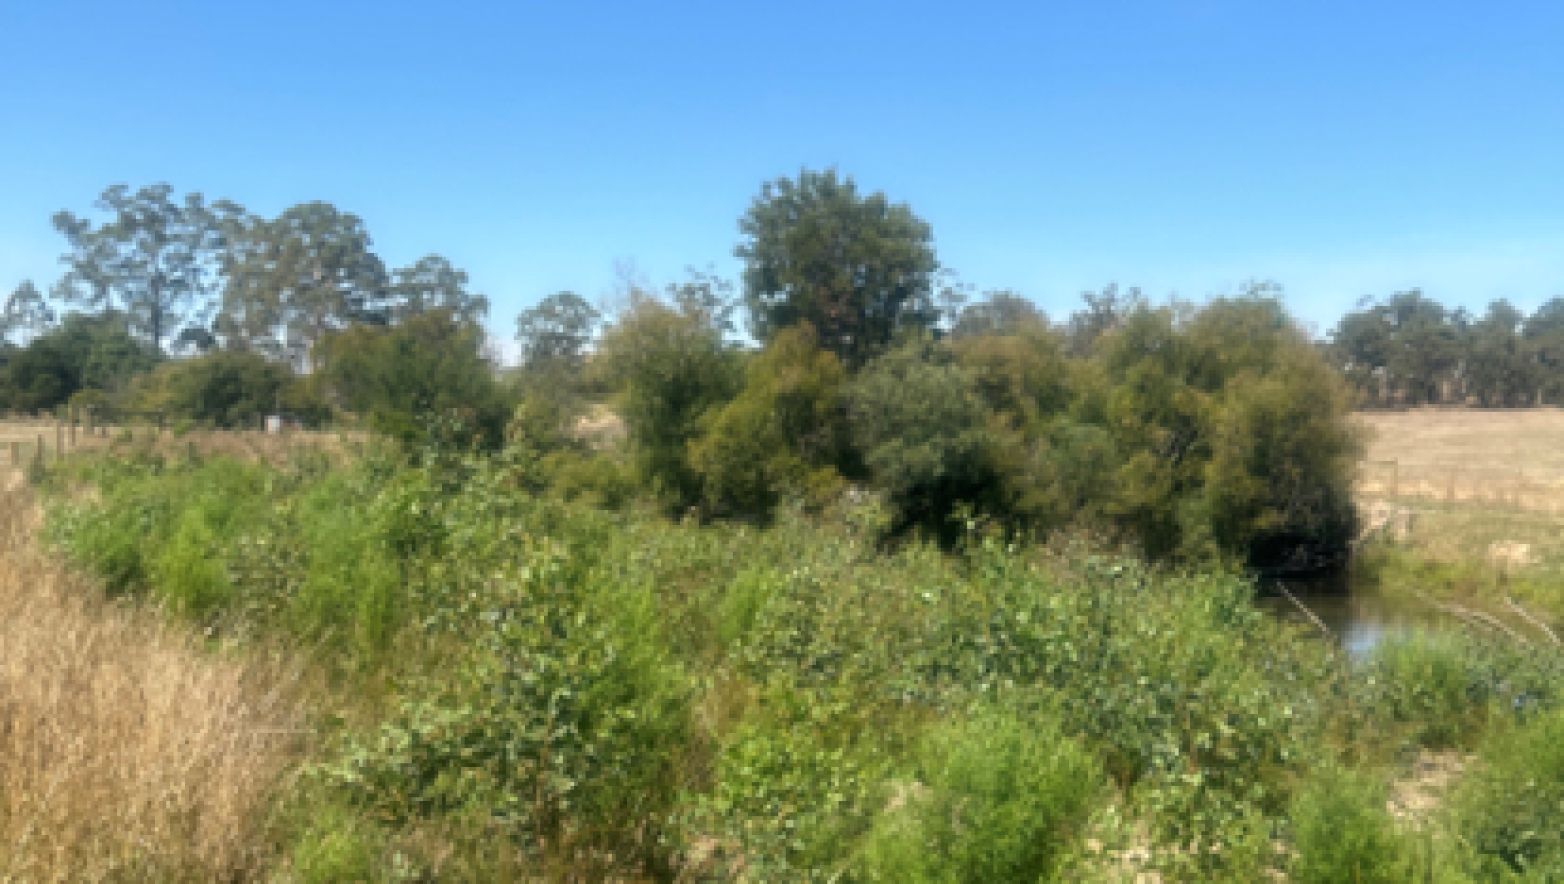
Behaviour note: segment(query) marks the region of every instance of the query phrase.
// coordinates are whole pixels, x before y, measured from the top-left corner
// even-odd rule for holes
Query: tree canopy
[[[222,220],[238,212],[238,207],[222,201],[209,207],[199,193],[188,194],[181,202],[172,199],[173,187],[158,183],[133,192],[125,184],[106,188],[94,206],[113,215],[112,220],[98,226],[64,210],[54,215],[53,224],[72,248],[62,259],[70,269],[55,289],[57,296],[90,309],[114,308],[121,313],[132,331],[160,349],[188,323],[201,323],[209,319],[217,286],[214,263],[226,243]]]
[[[743,291],[754,336],[764,343],[786,328],[807,320],[815,329],[822,347],[836,354],[849,368],[857,368],[889,347],[901,329],[932,327],[939,318],[933,302],[934,275],[940,269],[933,250],[931,228],[904,204],[892,204],[883,193],[861,194],[853,180],[830,170],[822,173],[805,170],[795,179],[781,178],[766,184],[738,224],[745,239],[734,252],[744,262]]]

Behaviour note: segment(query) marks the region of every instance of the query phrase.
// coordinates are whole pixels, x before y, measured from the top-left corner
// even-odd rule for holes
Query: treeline
[[[101,225],[62,210],[52,221],[67,243],[66,272],[45,294],[31,280],[20,283],[0,311],[0,411],[37,413],[75,404],[113,410],[156,411],[206,427],[254,427],[264,415],[282,412],[310,424],[357,418],[408,441],[426,434],[420,415],[456,411],[464,434],[497,446],[510,408],[486,354],[480,321],[488,314],[488,300],[468,289],[468,275],[432,254],[405,268],[390,271],[377,255],[362,220],[323,201],[300,204],[269,220],[226,200],[209,204],[199,193],[177,199],[168,184],[132,191],[123,185],[106,189],[95,206],[110,217]]]
[[[621,458],[585,450],[565,432],[533,437],[552,488],[568,497],[651,496],[670,514],[766,522],[788,506],[821,512],[854,495],[876,501],[891,533],[919,529],[947,538],[965,527],[964,513],[991,518],[1012,529],[1042,533],[1065,526],[1087,527],[1160,559],[1225,556],[1269,567],[1318,567],[1341,559],[1354,526],[1348,486],[1354,446],[1346,419],[1351,393],[1270,291],[1262,287],[1206,304],[1153,306],[1133,291],[1089,294],[1085,308],[1056,325],[1024,299],[1002,291],[965,304],[940,273],[928,227],[906,207],[858,191],[850,180],[809,172],[765,186],[740,222],[745,279],[735,302],[708,276],[658,293],[636,289],[620,313],[604,322],[578,295],[557,294],[520,318],[531,397],[565,414],[597,394],[573,395],[578,384],[610,392],[629,439]],[[729,305],[743,307],[759,350],[734,344]]]
[[[1331,334],[1326,350],[1359,392],[1362,407],[1393,407],[1435,404],[1493,407],[1518,407],[1564,404],[1564,298],[1551,299],[1528,316],[1503,299],[1492,303],[1480,317],[1460,308],[1450,309],[1414,289],[1371,304],[1344,316]]]
[[[32,410],[85,399],[164,410],[217,426],[244,425],[271,411],[363,421],[415,448],[430,442],[525,453],[537,488],[613,506],[644,499],[675,516],[767,522],[787,507],[822,513],[849,499],[873,503],[885,530],[953,537],[979,517],[1025,533],[1083,526],[1158,558],[1232,558],[1274,567],[1313,567],[1341,559],[1354,526],[1347,485],[1354,445],[1346,421],[1350,391],[1270,290],[1262,286],[1203,305],[1151,305],[1134,291],[1090,293],[1083,309],[1057,324],[1013,292],[991,292],[973,302],[936,259],[930,227],[909,209],[830,171],[766,183],[740,221],[741,285],[698,273],[661,291],[629,283],[607,317],[577,293],[557,292],[517,318],[523,366],[503,379],[484,355],[480,325],[488,300],[466,290],[466,277],[437,256],[388,275],[359,220],[320,202],[297,207],[270,221],[193,196],[177,204],[166,187],[108,190],[99,204],[116,219],[99,227],[61,212],[70,271],[47,300],[28,284],[13,295],[6,316],[35,336],[0,371],[0,407]],[[588,406],[607,402],[626,431],[623,446],[594,445],[579,429]],[[96,309],[53,325],[54,304]]]

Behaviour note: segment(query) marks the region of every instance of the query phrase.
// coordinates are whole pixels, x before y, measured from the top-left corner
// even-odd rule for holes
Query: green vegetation
[[[271,222],[193,197],[175,207],[164,188],[105,196],[124,216],[102,229],[69,217],[74,282],[140,313],[72,317],[7,356],[2,392],[14,403],[73,401],[158,410],[174,418],[185,443],[34,466],[50,497],[46,537],[117,599],[145,600],[233,653],[287,653],[309,672],[313,732],[256,848],[279,879],[894,881],[1105,880],[1150,867],[1171,880],[1395,880],[1554,874],[1560,850],[1545,824],[1559,797],[1557,739],[1564,657],[1554,645],[1463,633],[1385,644],[1362,662],[1258,610],[1252,572],[1340,565],[1355,533],[1350,387],[1264,285],[1196,306],[1104,290],[1061,325],[1006,292],[959,310],[950,288],[936,296],[931,231],[910,210],[827,172],[767,184],[743,220],[744,302],[760,349],[733,340],[731,285],[699,273],[659,295],[634,284],[610,317],[563,291],[517,320],[526,362],[504,379],[486,357],[479,322],[488,305],[442,257],[388,275],[359,219],[322,202],[293,207]],[[265,465],[201,453],[189,428],[247,425],[274,409],[369,429],[374,437],[346,465],[317,450]],[[1476,751],[1486,759],[1450,802],[1408,822],[1385,810],[1386,789],[1420,751]],[[169,242],[176,227],[185,246],[143,267],[114,258],[146,236]],[[63,367],[56,389],[23,369],[46,356]],[[209,327],[183,326],[206,297],[216,316]],[[19,292],[18,328],[42,316]],[[205,355],[168,360],[177,340]]]
[[[1552,299],[1527,316],[1505,300],[1494,301],[1481,318],[1461,309],[1452,310],[1414,290],[1397,294],[1344,316],[1331,334],[1330,358],[1355,385],[1365,405],[1479,404],[1488,408],[1560,404],[1564,399],[1564,299]]]
[[[1250,582],[1233,574],[1180,574],[1066,545],[1028,551],[970,532],[954,555],[918,542],[882,551],[873,522],[852,513],[811,518],[785,507],[769,529],[674,524],[634,508],[617,514],[527,491],[534,463],[523,447],[485,456],[433,451],[419,465],[375,455],[342,472],[308,460],[283,471],[225,460],[85,462],[48,480],[62,488],[91,482],[99,497],[56,502],[50,524],[55,542],[125,595],[148,595],[208,628],[290,636],[330,678],[318,715],[329,736],[300,786],[306,806],[274,837],[298,874],[388,880],[400,872],[479,880],[523,868],[561,876],[789,880],[1052,880],[1106,874],[1134,850],[1178,880],[1249,880],[1266,867],[1321,881],[1353,868],[1366,880],[1396,880],[1403,870],[1552,862],[1523,815],[1545,813],[1564,656],[1475,638],[1386,647],[1364,664],[1346,667],[1336,651],[1255,610]],[[1377,808],[1379,775],[1419,746],[1486,746],[1492,733],[1501,754],[1451,807],[1425,821],[1442,833],[1437,856]],[[1539,804],[1511,801],[1507,777],[1536,769]]]

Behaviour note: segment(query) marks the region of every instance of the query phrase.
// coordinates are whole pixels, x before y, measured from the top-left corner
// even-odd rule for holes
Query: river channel
[[[1332,639],[1340,643],[1350,656],[1360,659],[1382,641],[1394,636],[1420,630],[1448,629],[1452,625],[1450,617],[1417,600],[1389,599],[1377,593],[1354,586],[1349,573],[1339,573],[1325,576],[1304,578],[1274,578],[1261,581],[1258,602],[1261,607],[1278,617],[1317,628],[1297,605],[1305,607],[1330,631]]]

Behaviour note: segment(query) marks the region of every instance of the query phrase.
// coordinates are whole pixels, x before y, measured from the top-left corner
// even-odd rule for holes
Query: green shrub
[[[504,581],[458,615],[477,650],[454,677],[439,677],[375,733],[349,742],[340,760],[323,769],[328,779],[393,821],[403,823],[480,808],[508,831],[518,848],[540,859],[566,855],[597,870],[656,863],[665,848],[661,824],[678,792],[678,762],[688,737],[690,687],[664,645],[653,601],[644,585],[585,584],[590,572],[558,544],[541,538],[517,550]]]
[[[1055,722],[996,709],[984,709],[936,727],[922,751],[915,781],[904,790],[901,807],[883,812],[861,853],[862,880],[920,884],[927,882],[1005,881],[1054,881],[1062,857],[1077,847],[1091,810],[1102,795],[1106,781],[1095,757],[1077,742],[1062,735]]]
[[[1353,676],[1354,703],[1381,727],[1392,731],[1391,736],[1432,748],[1474,745],[1493,720],[1557,707],[1564,698],[1564,656],[1548,648],[1528,646],[1505,638],[1488,638],[1460,632],[1416,633],[1381,643]]]
[[[1375,646],[1360,678],[1367,684],[1376,715],[1405,728],[1412,743],[1430,748],[1445,748],[1462,744],[1472,732],[1488,698],[1475,677],[1471,645],[1457,634],[1431,634],[1418,632],[1384,641]]]
[[[1290,880],[1299,884],[1336,884],[1350,882],[1395,884],[1413,879],[1409,844],[1385,806],[1386,788],[1365,775],[1331,766],[1311,778],[1293,799],[1290,815],[1294,856],[1288,871]]]
[[[306,884],[344,884],[385,880],[382,834],[376,831],[361,816],[346,808],[328,803],[312,808],[315,816],[305,830],[297,835],[292,845],[290,857],[293,872]]]
[[[230,598],[231,586],[222,567],[219,536],[199,508],[190,508],[182,514],[170,535],[151,555],[147,576],[155,597],[165,601],[175,610],[186,615],[199,618],[213,613]]]
[[[1451,815],[1456,834],[1492,870],[1507,870],[1525,875],[1527,880],[1564,881],[1564,710],[1554,710],[1524,725],[1509,726],[1483,746],[1478,763],[1466,775],[1451,799]]]
[[[992,499],[998,481],[989,454],[988,410],[976,387],[976,374],[925,343],[914,342],[879,357],[865,367],[847,388],[846,397],[853,415],[852,428],[855,443],[876,483],[885,491],[903,527],[917,525],[942,532],[959,504],[981,505]]]
[[[728,855],[741,861],[754,880],[824,881],[839,880],[854,842],[866,832],[886,798],[884,781],[890,735],[872,708],[857,703],[851,688],[818,686],[801,688],[777,681],[764,686],[750,715],[725,739],[715,762],[710,793],[692,796],[683,815],[687,841],[702,840],[722,845]]]

